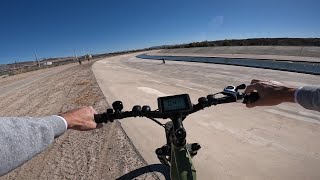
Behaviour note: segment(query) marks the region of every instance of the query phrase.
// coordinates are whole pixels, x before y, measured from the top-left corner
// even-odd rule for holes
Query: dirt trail
[[[126,135],[118,122],[106,124],[103,128],[97,130],[86,132],[81,132],[70,130],[60,137],[45,151],[15,170],[4,176],[0,177],[1,179],[116,179],[122,176],[122,179],[131,179],[135,177],[126,174],[130,172],[146,166],[146,164],[137,152]],[[98,86],[91,70],[91,63],[79,66],[71,67],[56,74],[43,78],[15,91],[4,97],[0,97],[0,116],[42,116],[56,114],[82,106],[92,105],[98,112],[102,112],[109,106]],[[138,179],[157,179],[157,176],[153,173],[139,175]],[[24,78],[19,75],[19,80]]]

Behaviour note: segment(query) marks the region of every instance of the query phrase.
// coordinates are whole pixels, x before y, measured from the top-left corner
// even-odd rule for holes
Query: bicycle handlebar
[[[107,123],[108,121],[112,122],[114,120],[118,119],[122,119],[132,117],[140,117],[155,118],[159,118],[166,119],[171,117],[175,115],[171,114],[165,114],[161,113],[157,110],[155,111],[138,111],[140,112],[134,111],[122,111],[124,112],[119,111],[111,112],[113,113],[108,112],[100,114],[96,114],[94,117],[96,123]],[[238,100],[244,100],[243,103],[253,102],[258,98],[258,94],[252,93],[249,95],[240,95],[238,99],[233,98],[235,97],[229,96],[225,96],[220,98],[216,98],[215,99],[213,95],[208,95],[207,98],[203,97],[198,99],[198,103],[193,105],[192,111],[180,113],[180,115],[185,116],[194,113],[207,107],[209,107],[213,105],[224,104],[228,103],[235,102]]]

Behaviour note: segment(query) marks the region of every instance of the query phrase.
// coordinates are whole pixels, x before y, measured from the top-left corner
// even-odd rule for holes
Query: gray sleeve
[[[296,98],[297,102],[302,106],[307,109],[312,110],[320,111],[320,86],[304,86],[297,91]]]
[[[53,142],[55,138],[63,134],[66,130],[66,125],[63,119],[57,116],[49,116],[40,118],[10,117],[0,117],[0,176],[5,174],[16,168],[29,160],[44,150]]]

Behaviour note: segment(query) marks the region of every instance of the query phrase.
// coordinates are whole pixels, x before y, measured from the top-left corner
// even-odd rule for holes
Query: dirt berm
[[[105,124],[103,128],[91,131],[83,132],[69,130],[55,141],[49,148],[34,158],[15,170],[4,176],[0,177],[1,180],[8,179],[79,179],[132,179],[136,177],[139,168],[146,169],[146,164],[137,152],[121,127],[119,122]],[[108,106],[108,104],[99,88],[91,69],[92,62],[76,66],[72,66],[60,72],[41,79],[12,92],[4,97],[0,97],[0,116],[43,116],[57,114],[82,106],[92,105],[99,112],[105,111]],[[153,172],[139,175],[137,179],[157,179],[157,177]],[[24,73],[25,78],[38,72]],[[8,82],[9,78],[0,82],[0,86]],[[16,77],[8,77],[13,79]]]

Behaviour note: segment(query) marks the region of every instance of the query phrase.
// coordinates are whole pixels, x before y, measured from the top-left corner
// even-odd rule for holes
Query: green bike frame
[[[170,175],[172,180],[196,180],[196,171],[193,165],[192,160],[190,154],[187,149],[185,144],[183,147],[178,147],[173,144],[172,143],[171,156],[171,160]]]
[[[172,118],[173,126],[173,130],[172,137],[173,135],[173,140],[171,143],[171,158],[170,175],[172,180],[196,180],[196,171],[193,165],[191,156],[186,146],[186,134],[182,124],[182,118],[183,117],[179,116],[175,118]],[[180,133],[176,134],[178,130],[184,131],[184,135],[180,136],[182,137],[177,137]]]

